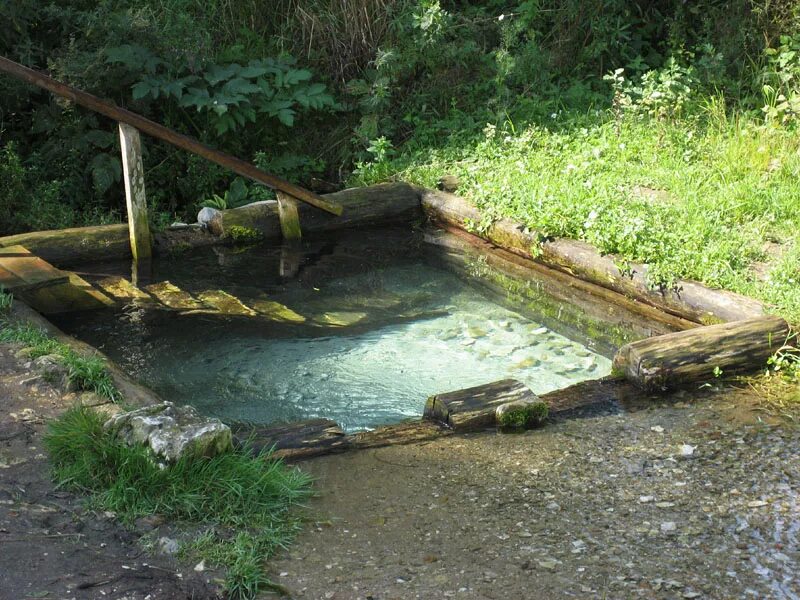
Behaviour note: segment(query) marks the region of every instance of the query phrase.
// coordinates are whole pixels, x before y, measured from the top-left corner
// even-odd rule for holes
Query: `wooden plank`
[[[534,403],[539,401],[538,397],[522,383],[512,378],[487,384],[432,396],[427,400],[424,411],[425,417],[448,425],[457,431],[467,431],[487,428],[496,425],[496,411],[499,406],[511,403]]]
[[[31,254],[28,250],[21,246],[11,246],[0,249],[0,266],[3,270],[1,283],[9,292],[18,292],[66,283],[70,280],[68,273],[57,269],[42,259]]]
[[[357,432],[350,436],[353,449],[361,449],[383,447],[393,445],[402,445],[430,440],[452,434],[453,430],[440,423],[425,419],[379,427],[370,431]]]
[[[109,276],[97,282],[97,286],[104,292],[111,296],[120,300],[154,300],[151,296],[141,290],[125,278],[118,276]]]
[[[140,136],[138,130],[124,123],[119,123],[119,131],[122,156],[123,173],[128,219],[129,233],[132,255],[134,260],[151,258],[152,253],[152,245],[147,212],[147,208]]]
[[[277,195],[279,221],[283,237],[287,240],[301,240],[301,230],[298,209],[298,203],[296,199],[289,195],[279,191]]]
[[[22,296],[24,300],[43,314],[53,314],[89,310],[94,310],[113,305],[113,300],[92,286],[86,281],[76,274],[69,273],[69,282],[57,285],[23,292]]]
[[[255,311],[244,304],[236,297],[228,293],[221,290],[210,290],[199,293],[197,296],[202,302],[212,307],[221,314],[251,316],[256,315]]]
[[[766,366],[766,360],[785,343],[790,330],[785,320],[778,316],[754,318],[725,324],[702,327],[691,330],[664,335],[632,343],[622,347],[616,355],[613,365],[614,372],[623,375],[630,381],[648,391],[663,391],[693,382],[711,379],[720,374],[727,375],[757,370]]]
[[[168,281],[153,284],[145,287],[144,290],[149,293],[165,306],[172,309],[181,310],[194,310],[203,309],[208,307],[185,291]]]
[[[342,215],[342,207],[334,202],[327,200],[308,190],[260,170],[251,164],[225,153],[211,148],[188,136],[180,134],[128,110],[119,107],[113,103],[59,82],[41,73],[0,56],[0,70],[48,91],[117,121],[131,126],[147,134],[205,158],[210,161],[230,169],[238,174],[278,190],[285,192],[302,201],[334,215]]]

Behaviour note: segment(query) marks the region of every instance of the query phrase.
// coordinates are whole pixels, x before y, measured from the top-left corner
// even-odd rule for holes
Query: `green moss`
[[[259,241],[263,238],[263,234],[259,231],[253,228],[237,225],[233,225],[228,228],[225,234],[226,238],[231,240],[235,243],[241,244],[246,243],[254,243]]]
[[[498,425],[505,428],[529,428],[541,424],[547,417],[549,413],[548,405],[544,402],[536,402],[506,411],[499,415],[498,420]]]

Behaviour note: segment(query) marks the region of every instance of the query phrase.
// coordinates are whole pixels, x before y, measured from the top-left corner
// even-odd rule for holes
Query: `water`
[[[421,415],[427,396],[511,377],[519,379],[539,394],[609,373],[609,359],[541,325],[528,314],[519,313],[431,258],[433,251],[406,234],[380,233],[366,239],[362,233],[307,248],[299,276],[288,281],[276,276],[280,249],[260,248],[243,253],[203,251],[155,264],[153,280],[167,280],[192,293],[222,288],[250,306],[269,300],[293,310],[293,322],[276,322],[260,317],[224,317],[208,314],[180,314],[134,304],[121,311],[68,316],[60,321],[61,326],[103,350],[137,379],[156,390],[165,399],[191,404],[205,413],[229,420],[268,423],[323,417],[337,421],[347,430],[365,429]]]

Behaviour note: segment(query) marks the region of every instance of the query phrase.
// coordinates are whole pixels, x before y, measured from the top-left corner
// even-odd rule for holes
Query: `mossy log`
[[[300,225],[303,233],[329,231],[356,226],[365,226],[385,224],[394,224],[411,221],[422,216],[419,194],[416,189],[406,183],[391,183],[359,188],[353,188],[322,196],[326,199],[340,204],[344,209],[341,216],[330,215],[303,204],[298,207]],[[266,239],[277,239],[281,237],[278,203],[273,200],[250,204],[239,208],[223,211],[223,234],[233,226],[244,227],[260,231]]]
[[[611,256],[603,256],[591,245],[576,240],[558,239],[540,244],[538,234],[511,220],[505,219],[485,223],[481,212],[461,197],[442,191],[417,188],[420,193],[423,211],[434,221],[467,230],[467,223],[473,223],[480,229],[482,237],[499,246],[526,258],[532,258],[541,263],[651,305],[670,314],[701,324],[728,322],[764,315],[764,307],[760,302],[736,293],[710,288],[694,281],[678,281],[673,289],[652,289],[647,282],[647,266],[635,263],[630,265],[630,274],[622,273]]]
[[[769,357],[784,344],[790,330],[786,321],[779,317],[770,316],[711,326],[659,336],[629,344],[621,348],[614,359],[614,372],[624,375],[627,379],[646,391],[663,391],[694,382],[711,379],[720,373],[726,375],[757,370],[764,367]]]
[[[464,389],[435,395],[427,399],[423,417],[446,424],[458,432],[484,429],[496,425],[496,411],[499,406],[510,403],[535,403],[540,399],[523,384],[517,380],[509,379]]]
[[[57,266],[63,266],[100,260],[131,259],[131,251],[128,224],[123,224],[74,228],[58,230],[33,232],[4,237],[0,238],[0,247],[23,245],[32,253],[48,262]]]
[[[352,449],[362,449],[398,445],[402,445],[434,439],[453,433],[452,430],[435,421],[423,419],[379,427],[373,430],[354,433],[350,437]]]

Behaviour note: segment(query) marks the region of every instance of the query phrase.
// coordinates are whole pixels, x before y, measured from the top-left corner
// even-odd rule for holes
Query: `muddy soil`
[[[320,496],[311,506],[317,520],[279,560],[273,562],[274,576],[299,598],[368,600],[461,598],[466,599],[631,598],[769,598],[800,599],[800,429],[767,423],[751,408],[754,400],[745,392],[728,389],[681,396],[640,406],[583,413],[540,430],[517,435],[485,434],[446,438],[427,444],[366,451],[306,462],[303,466],[315,475]]]
[[[79,498],[55,487],[49,476],[49,467],[42,446],[44,423],[64,410],[67,404],[59,392],[25,368],[25,363],[13,357],[19,346],[0,344],[0,600],[21,600],[29,598],[64,599],[93,599],[106,598],[136,600],[210,599],[218,596],[208,574],[195,573],[191,565],[180,565],[166,555],[148,556],[138,542],[145,528],[153,528],[144,522],[138,530],[122,527],[111,513],[96,513],[86,509]],[[153,529],[148,535],[162,535]]]

